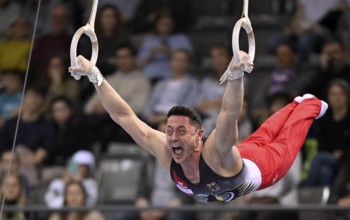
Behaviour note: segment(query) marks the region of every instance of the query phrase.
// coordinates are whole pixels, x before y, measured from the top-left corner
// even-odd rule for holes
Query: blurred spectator
[[[36,36],[39,37],[50,32],[50,25],[51,15],[53,8],[57,5],[61,4],[64,0],[41,0],[40,3],[39,16],[36,25]],[[37,13],[39,0],[21,0],[22,8],[22,15],[29,19],[29,21],[32,27],[34,27],[36,16]]]
[[[271,95],[266,98],[267,108],[259,114],[258,115],[254,115],[253,114],[252,119],[254,123],[254,128],[258,128],[269,116],[276,112],[280,109],[286,105],[291,102],[291,96],[287,93],[283,92],[279,92]]]
[[[179,49],[172,53],[171,62],[171,78],[162,80],[158,82],[152,92],[151,98],[147,103],[143,111],[142,110],[142,115],[148,123],[155,125],[164,120],[169,109],[175,105],[183,105],[189,107],[193,107],[196,103],[196,98],[198,87],[198,81],[194,77],[190,75],[189,70],[191,63],[191,55],[189,51],[183,49]]]
[[[50,119],[52,120],[57,138],[55,141],[54,147],[51,149],[50,160],[52,165],[57,166],[64,166],[67,164],[68,160],[74,153],[80,149],[92,149],[92,145],[97,141],[98,131],[97,133],[96,128],[100,128],[104,122],[98,118],[93,116],[88,116],[84,114],[80,114],[73,103],[68,97],[64,96],[57,96],[51,101],[50,106]]]
[[[155,21],[158,13],[166,13],[174,15],[174,20],[176,24],[175,31],[178,32],[187,32],[189,29],[193,21],[193,5],[192,1],[184,0],[141,0],[141,1],[135,13],[134,19],[130,22],[128,26],[130,27],[132,33],[138,33],[149,32],[152,28]]]
[[[8,150],[9,151],[4,151],[1,156],[1,165],[0,178],[7,175],[10,170],[10,174],[17,175],[19,178],[21,182],[21,186],[23,187],[23,191],[26,197],[29,198],[30,194],[30,188],[28,180],[24,174],[20,172],[21,166],[20,158],[19,157],[17,153],[15,151],[12,155],[12,151]],[[10,162],[11,164],[11,170],[10,167]]]
[[[254,93],[254,98],[252,103],[254,111],[257,114],[266,107],[264,102],[267,97],[279,92],[287,92],[293,97],[298,94],[298,92],[301,88],[301,86],[295,84],[296,80],[299,76],[298,68],[296,64],[295,55],[290,45],[286,44],[281,44],[277,47],[275,60],[276,64],[274,69],[270,76],[263,81]]]
[[[137,69],[135,58],[136,52],[134,48],[129,44],[124,44],[119,46],[116,50],[114,59],[118,70],[111,75],[106,77],[106,79],[111,85],[120,95],[125,100],[126,100],[135,113],[138,114],[142,111],[151,93],[151,86],[149,80],[143,75],[141,71]],[[99,115],[108,119],[100,130],[103,143],[103,148],[105,148],[108,143],[112,141],[125,142],[133,142],[132,138],[117,124],[113,122],[108,114],[102,105],[97,93],[95,92],[85,105],[85,112],[90,115]]]
[[[340,168],[337,176],[334,181],[331,188],[330,195],[328,203],[332,204],[336,204],[343,207],[349,207],[350,205],[350,171],[349,173],[350,167],[350,160],[347,158],[346,162]],[[326,219],[330,219],[345,220],[349,219],[349,212],[329,212],[327,216],[328,218]]]
[[[204,136],[207,138],[215,127],[217,118],[221,109],[221,104],[226,85],[220,85],[219,80],[222,75],[226,70],[231,60],[231,55],[229,50],[227,46],[223,44],[219,44],[213,46],[210,50],[211,63],[213,69],[211,74],[202,79],[202,81],[200,82],[196,107],[197,110],[201,115],[203,119]]]
[[[79,94],[80,90],[79,83],[75,80],[69,75],[68,70],[69,63],[68,56],[62,53],[56,53],[51,56],[48,61],[47,67],[47,71],[46,75],[48,79],[48,89],[45,102],[43,109],[44,112],[48,111],[49,105],[53,98],[58,97],[56,96],[64,95],[71,99],[74,104],[78,106],[80,99]]]
[[[87,198],[86,189],[80,181],[73,180],[68,182],[64,185],[64,202],[63,200],[64,206],[71,208],[76,208],[83,207],[85,206],[87,202]],[[74,220],[78,219],[81,220],[105,220],[104,216],[100,212],[91,210],[89,211],[84,211],[80,212],[76,211],[64,212],[56,212],[51,215],[49,219],[50,220],[67,220],[65,219]]]
[[[330,30],[327,30],[327,25],[322,27],[324,19],[333,11],[341,11],[345,9],[345,4],[343,0],[336,0],[332,1],[326,0],[298,0],[297,4],[297,8],[293,16],[291,21],[282,35],[277,36],[271,39],[269,43],[269,49],[271,53],[274,53],[277,47],[280,43],[287,42],[293,44],[298,54],[299,58],[299,62],[303,63],[307,63],[309,61],[309,57],[312,52],[319,52],[322,44],[326,36],[328,36]],[[337,26],[333,22],[332,27]]]
[[[0,92],[0,129],[3,125],[5,120],[6,120],[16,115],[20,106],[22,97],[23,78],[23,74],[18,72],[12,71],[9,72],[4,74],[5,88],[4,92]]]
[[[250,105],[248,98],[245,95],[243,102],[242,109],[240,112],[238,119],[238,130],[239,132],[238,141],[241,142],[251,135],[253,131],[253,122],[250,115],[249,105]]]
[[[7,34],[8,28],[9,28],[11,23],[13,23],[15,19],[19,16],[21,11],[21,7],[19,3],[17,1],[9,0],[0,0],[0,39],[4,38]]]
[[[128,42],[128,38],[125,31],[124,23],[121,16],[119,9],[113,5],[107,4],[99,8],[96,18],[96,35],[98,39],[99,45],[99,51],[97,63],[96,65],[105,76],[111,74],[116,70],[115,61],[114,55],[117,47],[121,44]],[[83,40],[82,38],[81,45],[82,45],[79,49],[83,55],[87,56],[92,53],[90,39],[86,38]]]
[[[78,205],[83,205],[92,206],[96,205],[98,197],[98,188],[97,183],[93,176],[95,168],[95,158],[93,154],[89,151],[83,150],[78,150],[72,157],[71,161],[68,163],[66,171],[62,177],[63,178],[54,179],[49,185],[44,197],[45,203],[48,207],[53,208],[61,208],[65,205],[70,205],[66,203],[67,201],[67,191],[65,191],[65,185],[72,181],[77,181],[82,183],[84,190],[84,202]]]
[[[336,175],[345,158],[350,158],[350,111],[349,107],[350,101],[350,85],[345,81],[340,79],[336,79],[330,82],[328,89],[328,99],[329,108],[323,118],[315,122],[315,128],[317,132],[318,146],[318,152],[313,160],[309,171],[308,176],[303,185],[308,186],[328,186],[332,184],[332,182]]]
[[[68,31],[70,20],[70,12],[68,7],[64,4],[55,5],[52,9],[50,20],[50,32],[42,36],[36,41],[32,56],[31,63],[31,70],[33,74],[34,79],[33,80],[37,79],[38,80],[45,75],[45,71],[47,60],[52,53],[62,52],[68,56],[69,51],[72,38]]]
[[[112,5],[120,10],[121,14],[122,21],[125,23],[134,18],[136,10],[141,1],[142,0],[127,0],[129,1],[121,0],[99,0],[98,7],[99,9],[105,6],[106,5]],[[89,17],[91,9],[91,7],[85,7],[84,17],[87,19]]]
[[[111,75],[106,77],[106,79],[111,85],[130,106],[136,114],[139,114],[145,105],[150,93],[151,88],[150,83],[147,78],[143,75],[141,71],[137,69],[135,58],[136,52],[134,48],[129,44],[123,44],[118,47],[115,52],[114,60],[117,65],[118,70]],[[90,99],[87,103],[85,107],[85,112],[89,114],[93,113],[97,114],[106,113],[98,97],[96,92]]]
[[[0,195],[0,200],[3,201],[5,206],[10,205],[21,207],[25,206],[28,202],[28,200],[26,199],[22,184],[19,176],[15,174],[9,174],[11,175],[6,175],[2,176],[0,183],[1,188]],[[23,220],[28,219],[29,215],[28,217],[25,213],[21,211],[17,212],[8,212],[4,211],[0,217],[0,219],[5,220],[13,220],[11,219],[19,220]]]
[[[20,71],[25,72],[27,68],[29,54],[31,43],[29,36],[30,30],[30,25],[27,19],[23,17],[17,17],[10,25],[8,29],[8,33],[5,39],[0,42],[0,71],[9,70],[16,70]]]
[[[5,73],[4,72],[0,72],[0,92],[3,92],[5,87]]]
[[[345,80],[350,84],[350,65],[347,63],[346,50],[343,43],[339,40],[335,39],[332,39],[324,43],[322,53],[320,57],[320,66],[318,70],[310,81],[310,83],[306,86],[305,91],[315,95],[322,100],[327,98],[326,92],[324,88],[326,88],[329,82],[336,78],[341,78]]]
[[[45,97],[45,90],[38,86],[32,86],[27,89],[24,97],[21,115],[18,126],[18,130],[16,140],[16,149],[18,152],[23,165],[24,173],[29,180],[31,185],[34,185],[38,183],[38,169],[36,168],[49,163],[45,160],[53,145],[54,147],[55,134],[52,126],[41,113],[41,112]],[[18,117],[14,117],[6,121],[0,135],[0,151],[4,151],[12,147],[16,132]]]
[[[171,53],[178,49],[185,49],[192,52],[192,45],[188,37],[184,34],[174,34],[175,24],[174,18],[168,14],[159,14],[154,20],[154,32],[149,36],[144,39],[140,47],[139,52],[137,58],[139,67],[144,69],[144,73],[148,78],[154,82],[160,79],[168,78],[171,74],[170,59]]]

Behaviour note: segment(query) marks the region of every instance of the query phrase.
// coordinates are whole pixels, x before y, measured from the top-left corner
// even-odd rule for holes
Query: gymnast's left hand
[[[69,67],[69,72],[83,76],[87,76],[90,82],[91,82],[98,85],[99,87],[102,83],[103,79],[103,77],[98,68],[91,63],[90,61],[83,57],[84,56],[79,55],[77,58],[77,60],[78,66],[73,66]]]
[[[242,70],[248,73],[251,73],[253,69],[253,65],[251,61],[250,60],[250,55],[243,51],[240,51],[241,61],[241,63],[236,63],[235,58],[233,57],[228,67],[228,69],[232,72]]]
[[[90,74],[93,67],[93,64],[88,60],[84,57],[80,55],[75,59],[77,59],[78,65],[79,66],[70,66],[69,68],[69,72],[80,73],[78,74],[85,76],[83,75],[88,75]]]

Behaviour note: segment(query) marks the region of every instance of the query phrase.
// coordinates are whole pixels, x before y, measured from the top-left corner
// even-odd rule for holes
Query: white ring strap
[[[90,39],[92,46],[92,52],[90,60],[93,65],[95,65],[97,61],[98,55],[98,50],[99,50],[97,37],[94,31],[94,26],[96,15],[97,10],[98,0],[93,0],[92,7],[89,19],[86,25],[78,29],[75,33],[72,40],[70,48],[70,54],[71,66],[78,66],[78,63],[76,59],[77,55],[76,50],[77,52],[77,47],[80,37],[84,34],[86,34]],[[81,76],[80,74],[72,72],[71,75],[77,80],[79,80]]]
[[[253,29],[251,25],[251,23],[248,16],[248,10],[249,0],[244,0],[244,4],[243,9],[242,16],[236,23],[233,30],[232,35],[232,49],[235,61],[238,64],[242,62],[241,55],[240,56],[239,37],[240,31],[242,27],[244,28],[247,34],[249,47],[249,51],[248,52],[250,59],[249,63],[252,65],[255,57],[255,39]],[[224,83],[228,78],[228,72],[227,72],[221,77],[220,82],[220,84]]]

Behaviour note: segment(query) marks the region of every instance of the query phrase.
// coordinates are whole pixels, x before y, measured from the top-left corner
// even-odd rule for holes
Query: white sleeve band
[[[93,83],[99,85],[97,86],[101,86],[102,82],[103,82],[104,78],[97,67],[95,66],[94,66],[91,71],[90,74],[87,75],[89,79],[89,81]]]

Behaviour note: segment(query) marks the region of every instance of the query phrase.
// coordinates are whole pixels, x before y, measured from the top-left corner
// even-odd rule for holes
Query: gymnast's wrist
[[[101,86],[104,79],[103,75],[101,73],[97,67],[95,66],[93,66],[89,74],[88,73],[88,77],[89,81],[98,86]]]
[[[228,68],[225,73],[226,75],[227,73],[227,79],[229,80],[233,80],[241,78],[244,76],[244,71],[240,69],[235,70],[231,70]]]

